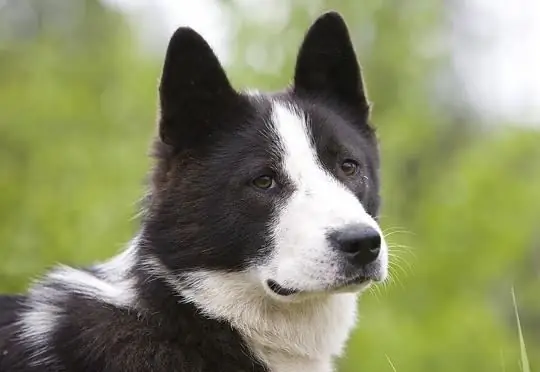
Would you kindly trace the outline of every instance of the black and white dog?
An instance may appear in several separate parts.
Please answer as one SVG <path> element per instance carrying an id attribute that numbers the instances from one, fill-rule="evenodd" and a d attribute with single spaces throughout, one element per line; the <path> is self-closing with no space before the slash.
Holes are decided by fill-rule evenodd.
<path id="1" fill-rule="evenodd" d="M 168 46 L 159 90 L 160 106 L 159 130 L 154 149 L 155 162 L 139 232 L 127 248 L 112 260 L 86 268 L 56 267 L 32 286 L 26 295 L 0 297 L 0 372 L 37 371 L 117 371 L 332 372 L 334 357 L 339 356 L 355 323 L 358 293 L 387 277 L 387 247 L 377 221 L 379 202 L 379 152 L 375 132 L 368 122 L 370 109 L 355 52 L 345 22 L 335 11 L 322 15 L 309 29 L 299 50 L 292 85 L 283 91 L 269 94 L 236 91 L 231 85 L 214 52 L 198 33 L 188 28 L 177 29 Z"/>

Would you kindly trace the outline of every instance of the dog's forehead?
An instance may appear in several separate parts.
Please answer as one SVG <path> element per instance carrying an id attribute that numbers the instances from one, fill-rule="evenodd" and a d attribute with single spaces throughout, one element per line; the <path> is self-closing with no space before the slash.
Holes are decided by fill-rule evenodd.
<path id="1" fill-rule="evenodd" d="M 289 95 L 267 95 L 250 91 L 249 98 L 253 107 L 254 121 L 245 126 L 245 133 L 251 133 L 251 138 L 272 154 L 278 154 L 281 158 L 286 153 L 295 158 L 310 159 L 315 160 L 312 156 L 323 158 L 331 153 L 336 154 L 344 151 L 357 158 L 364 158 L 364 151 L 369 151 L 369 140 L 356 128 L 360 126 L 353 120 L 349 120 L 327 105 L 295 99 Z"/>
<path id="2" fill-rule="evenodd" d="M 270 156 L 283 162 L 286 158 L 303 159 L 304 163 L 309 160 L 314 160 L 314 145 L 310 122 L 306 112 L 292 100 L 288 100 L 276 96 L 251 92 L 249 97 L 253 110 L 252 121 L 244 126 L 242 137 L 249 137 L 255 142 L 249 145 L 256 153 L 258 149 L 263 149 Z"/>

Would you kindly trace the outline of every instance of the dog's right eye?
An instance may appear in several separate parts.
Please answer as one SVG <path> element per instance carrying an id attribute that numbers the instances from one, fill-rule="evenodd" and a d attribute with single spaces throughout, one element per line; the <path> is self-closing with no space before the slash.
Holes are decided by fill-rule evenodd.
<path id="1" fill-rule="evenodd" d="M 256 178 L 252 181 L 252 183 L 255 187 L 263 190 L 267 190 L 273 188 L 276 184 L 276 183 L 273 177 L 268 175 L 264 175 Z"/>
<path id="2" fill-rule="evenodd" d="M 356 174 L 358 170 L 359 166 L 357 162 L 353 160 L 347 159 L 341 165 L 341 169 L 346 176 L 352 176 Z"/>

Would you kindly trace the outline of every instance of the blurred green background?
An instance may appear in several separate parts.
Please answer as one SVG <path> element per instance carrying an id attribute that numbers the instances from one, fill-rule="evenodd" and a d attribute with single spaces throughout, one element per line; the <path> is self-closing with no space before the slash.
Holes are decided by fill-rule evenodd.
<path id="1" fill-rule="evenodd" d="M 341 11 L 350 26 L 374 107 L 373 120 L 378 129 L 383 151 L 383 195 L 382 223 L 392 245 L 392 282 L 361 297 L 361 319 L 338 371 L 521 371 L 518 334 L 511 293 L 514 287 L 532 369 L 540 371 L 540 125 L 521 126 L 519 122 L 497 122 L 482 120 L 462 99 L 458 84 L 449 84 L 443 95 L 434 94 L 442 71 L 447 71 L 451 59 L 447 48 L 436 46 L 445 35 L 445 3 L 431 0 L 390 1 L 297 1 L 285 3 L 289 20 L 278 25 L 253 17 L 248 8 L 233 1 L 221 1 L 220 6 L 234 25 L 226 68 L 235 86 L 277 89 L 290 81 L 296 50 L 306 28 L 325 8 Z M 150 140 L 155 132 L 156 92 L 164 48 L 156 52 L 142 46 L 132 23 L 118 9 L 95 0 L 0 0 L 0 291 L 23 291 L 31 280 L 55 262 L 86 264 L 106 258 L 121 249 L 137 229 L 137 202 L 143 195 Z"/>

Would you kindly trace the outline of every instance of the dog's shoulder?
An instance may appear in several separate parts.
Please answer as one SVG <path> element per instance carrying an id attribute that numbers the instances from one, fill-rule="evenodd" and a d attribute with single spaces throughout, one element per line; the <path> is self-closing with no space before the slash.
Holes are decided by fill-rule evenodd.
<path id="1" fill-rule="evenodd" d="M 24 296 L 20 295 L 0 295 L 0 328 L 7 326 L 15 322 L 17 315 L 17 310 L 20 309 L 21 305 L 24 301 Z"/>
<path id="2" fill-rule="evenodd" d="M 179 302 L 167 293 L 163 285 L 155 280 L 138 288 L 134 278 L 118 275 L 114 278 L 101 275 L 99 269 L 76 269 L 68 267 L 58 267 L 34 284 L 26 297 L 1 299 L 6 309 L 1 316 L 9 326 L 9 336 L 3 344 L 5 354 L 0 360 L 0 371 L 35 371 L 42 367 L 49 371 L 166 371 L 193 372 L 214 370 L 229 371 L 262 372 L 266 370 L 249 356 L 239 335 L 231 330 L 230 325 L 201 317 L 198 311 L 189 304 Z"/>
<path id="3" fill-rule="evenodd" d="M 26 352 L 24 345 L 17 341 L 17 336 L 20 330 L 19 315 L 23 308 L 26 301 L 26 296 L 20 295 L 0 295 L 0 372 L 13 372 L 26 371 L 29 369 L 25 366 Z M 47 371 L 36 366 L 31 370 L 36 372 Z"/>
<path id="4" fill-rule="evenodd" d="M 1 365 L 1 361 L 12 347 L 13 337 L 17 325 L 16 323 L 18 310 L 21 308 L 21 305 L 24 301 L 24 297 L 16 295 L 2 295 L 0 298 L 0 367 Z"/>

